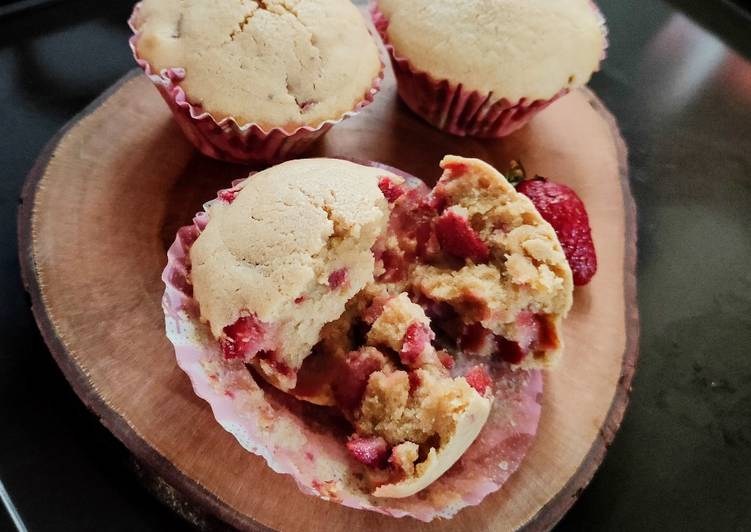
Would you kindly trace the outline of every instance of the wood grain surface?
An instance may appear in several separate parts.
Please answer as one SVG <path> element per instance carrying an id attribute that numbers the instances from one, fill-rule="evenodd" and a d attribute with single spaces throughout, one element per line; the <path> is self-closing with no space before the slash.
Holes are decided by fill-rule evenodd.
<path id="1" fill-rule="evenodd" d="M 592 477 L 622 421 L 637 357 L 638 327 L 635 278 L 636 241 L 635 210 L 628 186 L 625 149 L 612 117 L 589 90 L 573 92 L 536 117 L 529 126 L 504 141 L 479 141 L 448 136 L 426 126 L 397 100 L 392 74 L 387 73 L 382 92 L 367 110 L 335 127 L 316 147 L 313 154 L 376 160 L 402 169 L 432 182 L 439 176 L 438 162 L 446 153 L 481 157 L 505 171 L 511 159 L 520 159 L 528 170 L 569 184 L 582 196 L 590 214 L 601 269 L 591 285 L 576 290 L 574 308 L 565 323 L 566 354 L 560 369 L 546 375 L 542 417 L 537 438 L 521 468 L 500 491 L 451 520 L 427 524 L 348 509 L 300 494 L 291 478 L 273 473 L 259 457 L 249 454 L 214 421 L 209 406 L 193 394 L 188 378 L 177 368 L 172 348 L 165 336 L 160 300 L 164 289 L 159 277 L 166 262 L 166 249 L 176 233 L 216 190 L 247 174 L 248 168 L 215 162 L 196 153 L 181 134 L 156 91 L 142 75 L 131 73 L 75 119 L 45 150 L 27 182 L 19 215 L 20 259 L 36 319 L 52 353 L 78 395 L 134 455 L 198 507 L 241 529 L 409 531 L 547 529 L 560 519 Z"/>

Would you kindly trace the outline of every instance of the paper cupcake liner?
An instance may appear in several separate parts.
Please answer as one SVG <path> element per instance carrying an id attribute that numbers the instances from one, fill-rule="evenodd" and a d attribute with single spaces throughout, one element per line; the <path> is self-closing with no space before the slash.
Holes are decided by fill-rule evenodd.
<path id="1" fill-rule="evenodd" d="M 192 103 L 179 83 L 186 77 L 183 68 L 171 68 L 156 72 L 149 63 L 138 55 L 136 43 L 140 35 L 135 27 L 135 20 L 140 8 L 140 2 L 135 6 L 128 23 L 133 34 L 129 40 L 134 59 L 154 84 L 174 115 L 176 121 L 190 142 L 203 154 L 213 158 L 229 162 L 245 164 L 275 164 L 302 154 L 334 125 L 356 114 L 373 101 L 382 84 L 384 65 L 381 59 L 381 69 L 370 87 L 352 110 L 345 113 L 339 118 L 324 121 L 318 127 L 302 126 L 292 131 L 277 127 L 267 131 L 255 123 L 240 125 L 231 116 L 218 121 L 208 112 L 203 110 L 200 104 Z"/>
<path id="2" fill-rule="evenodd" d="M 438 80 L 428 73 L 417 68 L 406 58 L 399 55 L 389 41 L 388 32 L 389 20 L 379 8 L 377 0 L 370 3 L 369 8 L 374 25 L 380 36 L 389 55 L 396 78 L 399 96 L 410 109 L 434 127 L 457 136 L 468 136 L 480 138 L 501 138 L 507 136 L 524 126 L 538 113 L 569 92 L 569 89 L 563 89 L 549 99 L 530 100 L 526 98 L 513 102 L 505 98 L 495 99 L 494 94 L 468 90 L 461 84 L 454 84 L 447 80 Z M 600 16 L 602 26 L 605 32 L 604 19 L 595 4 L 591 4 Z"/>
<path id="3" fill-rule="evenodd" d="M 321 431 L 321 427 L 331 416 L 331 410 L 299 401 L 255 379 L 242 362 L 225 360 L 207 324 L 200 322 L 198 305 L 191 295 L 189 249 L 209 220 L 205 211 L 196 216 L 193 225 L 181 228 L 168 252 L 168 263 L 162 275 L 166 288 L 163 300 L 167 336 L 174 346 L 178 365 L 189 377 L 196 394 L 208 402 L 218 423 L 235 437 L 243 448 L 262 457 L 275 472 L 292 476 L 302 492 L 357 509 L 365 509 L 396 517 L 410 516 L 426 522 L 438 517 L 449 518 L 465 507 L 478 504 L 489 494 L 499 489 L 520 465 L 536 433 L 541 409 L 539 399 L 544 385 L 539 371 L 511 371 L 507 365 L 495 363 L 488 367 L 495 381 L 495 399 L 490 416 L 480 435 L 460 460 L 438 480 L 416 495 L 402 499 L 378 499 L 358 487 L 357 472 L 363 473 L 362 466 L 351 458 L 345 447 L 347 434 L 335 431 L 337 424 L 332 422 L 330 432 Z M 457 359 L 457 371 L 462 372 L 478 362 Z M 422 182 L 411 176 L 407 176 L 410 186 L 427 188 Z M 233 184 L 233 192 L 242 188 L 242 181 Z M 372 164 L 402 175 L 406 175 L 385 166 Z"/>

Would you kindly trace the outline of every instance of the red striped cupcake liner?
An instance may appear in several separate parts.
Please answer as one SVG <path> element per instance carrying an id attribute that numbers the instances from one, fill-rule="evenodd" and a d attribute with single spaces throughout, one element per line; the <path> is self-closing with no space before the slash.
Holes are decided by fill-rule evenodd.
<path id="1" fill-rule="evenodd" d="M 248 452 L 261 456 L 273 471 L 291 476 L 303 493 L 356 509 L 367 510 L 395 517 L 411 517 L 426 522 L 439 518 L 450 518 L 463 508 L 479 504 L 489 495 L 499 490 L 521 465 L 537 433 L 542 409 L 543 378 L 540 370 L 514 370 L 505 363 L 455 354 L 454 375 L 464 375 L 470 367 L 482 364 L 493 378 L 495 397 L 489 418 L 480 434 L 464 454 L 448 471 L 418 494 L 399 499 L 378 498 L 363 490 L 359 479 L 362 465 L 352 459 L 345 447 L 346 438 L 337 431 L 321 430 L 332 419 L 322 408 L 301 408 L 301 402 L 271 387 L 261 385 L 241 360 L 227 360 L 205 322 L 201 321 L 198 302 L 194 299 L 191 281 L 190 248 L 208 224 L 210 207 L 215 198 L 194 219 L 193 224 L 180 228 L 167 254 L 167 264 L 162 274 L 165 290 L 162 302 L 167 337 L 174 347 L 177 364 L 190 378 L 194 392 L 208 403 L 216 420 L 223 429 L 231 433 Z M 426 190 L 426 185 L 415 177 L 383 164 L 367 161 L 354 161 L 402 176 L 408 187 Z M 231 189 L 220 191 L 217 197 L 241 189 L 243 180 L 237 180 Z"/>
<path id="2" fill-rule="evenodd" d="M 275 164 L 298 156 L 306 151 L 333 126 L 345 119 L 353 116 L 373 101 L 382 84 L 384 65 L 381 59 L 381 70 L 356 106 L 339 118 L 325 121 L 316 127 L 301 126 L 291 131 L 280 128 L 266 130 L 254 123 L 240 125 L 234 118 L 228 117 L 218 121 L 199 104 L 191 101 L 179 83 L 186 77 L 184 69 L 177 67 L 156 72 L 146 60 L 139 56 L 136 45 L 139 35 L 135 23 L 140 7 L 139 2 L 135 6 L 128 23 L 133 32 L 129 44 L 135 60 L 154 84 L 172 112 L 176 121 L 190 142 L 204 155 L 224 161 L 245 164 Z"/>

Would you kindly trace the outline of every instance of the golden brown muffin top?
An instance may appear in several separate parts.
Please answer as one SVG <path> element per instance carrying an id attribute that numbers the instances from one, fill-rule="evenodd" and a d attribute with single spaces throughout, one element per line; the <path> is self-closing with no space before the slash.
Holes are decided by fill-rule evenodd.
<path id="1" fill-rule="evenodd" d="M 328 119 L 337 119 L 354 108 L 369 90 L 381 67 L 378 51 L 359 11 L 347 0 L 220 0 L 209 2 L 202 0 L 143 0 L 134 20 L 134 26 L 139 35 L 136 44 L 137 53 L 157 72 L 170 68 L 185 69 L 185 78 L 180 83 L 192 104 L 198 104 L 218 121 L 231 116 L 241 125 L 257 123 L 266 131 L 278 126 L 290 131 L 302 125 L 317 126 Z"/>
<path id="2" fill-rule="evenodd" d="M 408 59 L 414 66 L 438 79 L 447 79 L 469 90 L 492 94 L 492 100 L 506 98 L 513 102 L 522 99 L 549 99 L 561 90 L 586 84 L 600 62 L 606 42 L 601 16 L 594 8 L 590 0 L 378 0 L 379 9 L 389 18 L 388 38 L 398 54 Z"/>

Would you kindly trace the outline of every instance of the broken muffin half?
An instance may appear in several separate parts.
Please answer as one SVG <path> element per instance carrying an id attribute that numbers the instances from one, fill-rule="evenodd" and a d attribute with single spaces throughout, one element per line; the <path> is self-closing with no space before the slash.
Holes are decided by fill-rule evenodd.
<path id="1" fill-rule="evenodd" d="M 383 168 L 330 159 L 295 160 L 258 173 L 228 192 L 224 191 L 207 209 L 208 223 L 190 250 L 191 280 L 202 319 L 208 322 L 227 359 L 240 359 L 268 383 L 297 398 L 336 410 L 352 429 L 345 444 L 352 458 L 364 468 L 367 489 L 377 497 L 403 498 L 419 492 L 446 472 L 478 437 L 493 407 L 493 381 L 486 369 L 488 360 L 520 367 L 550 367 L 562 350 L 560 324 L 571 305 L 573 285 L 568 265 L 555 233 L 527 198 L 517 192 L 497 170 L 479 160 L 447 156 L 441 164 L 445 172 L 432 192 L 420 183 Z M 454 367 L 457 350 L 475 359 L 478 363 Z"/>

